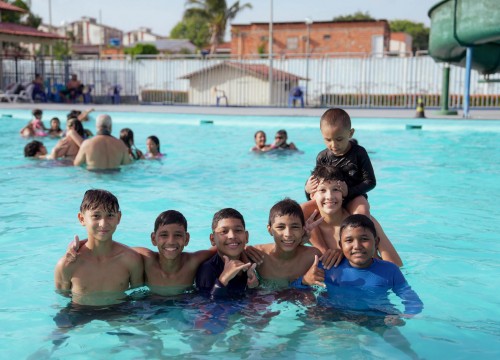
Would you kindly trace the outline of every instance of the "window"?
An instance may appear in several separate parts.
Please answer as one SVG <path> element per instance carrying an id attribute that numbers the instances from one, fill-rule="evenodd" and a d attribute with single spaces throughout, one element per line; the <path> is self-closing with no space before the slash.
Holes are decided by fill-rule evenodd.
<path id="1" fill-rule="evenodd" d="M 289 37 L 291 38 L 287 38 L 287 49 L 292 50 L 298 49 L 298 45 L 299 41 L 298 37 Z"/>
<path id="2" fill-rule="evenodd" d="M 327 34 L 323 36 L 323 40 L 327 41 L 331 39 L 331 35 Z"/>

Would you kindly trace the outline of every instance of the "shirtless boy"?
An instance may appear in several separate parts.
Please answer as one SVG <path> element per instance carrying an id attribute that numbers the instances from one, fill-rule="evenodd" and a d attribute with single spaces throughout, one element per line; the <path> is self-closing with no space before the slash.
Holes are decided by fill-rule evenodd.
<path id="1" fill-rule="evenodd" d="M 198 269 L 196 276 L 196 287 L 203 294 L 208 295 L 212 298 L 223 298 L 243 295 L 248 288 L 252 288 L 258 286 L 258 281 L 255 275 L 255 264 L 242 262 L 242 254 L 248 241 L 249 235 L 245 228 L 245 222 L 243 216 L 237 210 L 230 208 L 225 208 L 215 213 L 212 222 L 212 232 L 210 235 L 210 243 L 217 248 L 217 253 L 211 258 L 203 263 Z"/>
<path id="2" fill-rule="evenodd" d="M 306 246 L 302 245 L 306 232 L 305 227 L 306 225 L 303 212 L 299 204 L 293 200 L 287 198 L 278 202 L 271 208 L 267 227 L 269 234 L 274 238 L 274 243 L 267 244 L 255 245 L 255 248 L 263 253 L 263 261 L 257 268 L 258 274 L 263 281 L 274 287 L 286 287 L 290 286 L 299 288 L 311 285 L 322 285 L 323 279 L 323 271 L 317 268 L 318 263 L 321 259 L 321 252 L 314 247 Z"/>
<path id="3" fill-rule="evenodd" d="M 338 169 L 334 167 L 317 165 L 311 174 L 319 181 L 316 190 L 311 196 L 315 203 L 313 208 L 310 207 L 310 201 L 301 205 L 305 216 L 308 217 L 319 211 L 320 216 L 323 220 L 318 226 L 311 230 L 310 243 L 324 253 L 326 257 L 331 255 L 337 259 L 336 264 L 340 262 L 342 255 L 338 244 L 341 222 L 351 214 L 342 206 L 343 198 L 347 193 L 347 187 L 344 181 L 342 172 Z M 380 258 L 384 260 L 392 262 L 398 266 L 402 266 L 402 262 L 397 252 L 379 224 L 374 217 L 370 217 L 375 224 L 377 233 L 380 239 L 378 249 Z M 325 254 L 329 250 L 330 255 Z"/>
<path id="4" fill-rule="evenodd" d="M 78 215 L 78 220 L 87 229 L 88 240 L 80 247 L 77 258 L 71 261 L 66 256 L 61 258 L 55 267 L 55 283 L 56 289 L 71 296 L 73 303 L 80 305 L 102 306 L 116 304 L 122 302 L 125 297 L 125 290 L 143 285 L 143 262 L 141 256 L 129 247 L 113 240 L 113 235 L 121 219 L 121 214 L 117 198 L 109 192 L 104 190 L 88 190 L 85 194 Z"/>
<path id="5" fill-rule="evenodd" d="M 188 245 L 190 239 L 190 235 L 187 231 L 187 221 L 183 215 L 179 212 L 174 210 L 169 210 L 161 213 L 157 218 L 154 225 L 154 230 L 151 234 L 151 243 L 158 248 L 158 252 L 141 247 L 132 248 L 142 255 L 144 260 L 145 283 L 153 293 L 164 296 L 175 295 L 180 294 L 193 287 L 195 276 L 199 265 L 215 254 L 215 249 L 198 251 L 194 253 L 189 253 L 183 252 L 184 247 Z"/>

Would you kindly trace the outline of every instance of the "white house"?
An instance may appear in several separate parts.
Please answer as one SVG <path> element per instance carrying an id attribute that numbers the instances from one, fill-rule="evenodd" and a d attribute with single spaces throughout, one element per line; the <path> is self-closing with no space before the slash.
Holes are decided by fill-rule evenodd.
<path id="1" fill-rule="evenodd" d="M 122 43 L 124 47 L 133 47 L 137 43 L 151 43 L 164 38 L 165 37 L 152 33 L 152 29 L 145 27 L 140 27 L 139 29 L 128 32 L 123 35 L 123 39 Z"/>
<path id="2" fill-rule="evenodd" d="M 180 79 L 188 79 L 190 83 L 188 94 L 189 104 L 206 105 L 215 105 L 218 97 L 226 96 L 228 104 L 232 106 L 263 106 L 270 105 L 269 86 L 269 66 L 260 64 L 246 64 L 238 62 L 225 61 L 182 76 Z M 298 85 L 299 80 L 308 80 L 290 73 L 275 69 L 273 69 L 272 105 L 286 105 L 288 101 L 290 90 Z M 221 105 L 225 105 L 225 99 L 221 99 Z"/>

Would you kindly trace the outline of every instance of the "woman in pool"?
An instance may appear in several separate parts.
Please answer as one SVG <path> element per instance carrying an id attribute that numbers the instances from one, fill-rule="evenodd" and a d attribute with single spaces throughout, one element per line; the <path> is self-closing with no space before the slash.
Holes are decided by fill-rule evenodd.
<path id="1" fill-rule="evenodd" d="M 164 156 L 160 151 L 160 143 L 159 138 L 153 135 L 148 137 L 146 141 L 147 153 L 145 154 L 145 158 L 148 159 L 156 159 L 160 158 Z"/>
<path id="2" fill-rule="evenodd" d="M 263 151 L 267 151 L 271 149 L 271 145 L 267 145 L 266 142 L 266 135 L 264 131 L 260 130 L 255 133 L 254 138 L 255 142 L 255 146 L 250 149 L 250 151 L 257 151 L 255 152 Z"/>
<path id="3" fill-rule="evenodd" d="M 79 120 L 75 118 L 68 120 L 66 124 L 67 127 L 66 132 L 66 136 L 60 140 L 58 142 L 53 149 L 50 154 L 50 158 L 54 159 L 61 158 L 69 159 L 73 160 L 78 152 L 81 144 L 84 139 L 84 130 L 83 126 Z"/>
<path id="4" fill-rule="evenodd" d="M 48 132 L 49 136 L 54 137 L 60 137 L 63 135 L 63 131 L 60 126 L 60 122 L 59 118 L 55 117 L 51 119 L 50 124 L 50 128 Z"/>
<path id="5" fill-rule="evenodd" d="M 120 138 L 125 144 L 128 148 L 131 159 L 134 160 L 144 159 L 144 154 L 138 149 L 136 147 L 134 143 L 134 135 L 132 130 L 128 128 L 125 128 L 120 131 Z"/>

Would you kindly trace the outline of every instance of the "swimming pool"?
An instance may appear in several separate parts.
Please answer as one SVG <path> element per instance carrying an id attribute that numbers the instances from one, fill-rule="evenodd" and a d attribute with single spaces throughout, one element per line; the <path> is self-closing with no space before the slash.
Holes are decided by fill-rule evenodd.
<path id="1" fill-rule="evenodd" d="M 60 346 L 53 345 L 54 317 L 69 301 L 54 292 L 53 267 L 74 234 L 85 235 L 84 228 L 79 225 L 76 216 L 84 191 L 90 188 L 106 188 L 118 196 L 123 215 L 114 239 L 129 245 L 151 246 L 148 239 L 157 215 L 165 209 L 178 209 L 188 218 L 191 241 L 186 251 L 207 248 L 212 214 L 223 207 L 234 207 L 244 214 L 251 243 L 266 243 L 272 240 L 266 230 L 268 211 L 275 202 L 286 196 L 303 202 L 303 186 L 317 154 L 323 147 L 316 118 L 238 117 L 128 113 L 112 113 L 115 135 L 123 127 L 133 128 L 137 145 L 143 150 L 146 137 L 155 133 L 161 139 L 161 151 L 169 154 L 161 161 L 141 161 L 116 174 L 97 174 L 51 162 L 25 160 L 21 151 L 26 142 L 17 135 L 29 117 L 29 111 L 1 111 L 13 117 L 1 117 L 0 180 L 3 189 L 0 204 L 0 325 L 0 352 L 4 358 L 111 358 L 130 359 L 150 357 L 233 358 L 408 358 L 377 334 L 350 321 L 327 321 L 309 316 L 310 307 L 297 299 L 271 304 L 267 311 L 275 315 L 267 318 L 250 305 L 229 319 L 223 331 L 213 335 L 204 335 L 192 327 L 192 319 L 199 315 L 187 299 L 178 298 L 152 305 L 137 317 L 109 321 L 96 320 L 66 332 L 67 338 Z M 500 310 L 499 284 L 500 227 L 496 196 L 500 193 L 500 121 L 463 121 L 354 119 L 355 137 L 369 151 L 378 181 L 377 187 L 369 194 L 372 212 L 379 220 L 405 262 L 403 272 L 426 306 L 423 313 L 400 327 L 396 341 L 408 340 L 416 354 L 423 358 L 499 358 Z M 249 154 L 255 130 L 264 129 L 269 139 L 280 128 L 288 129 L 289 137 L 304 153 L 287 156 Z M 48 111 L 44 115 L 45 124 L 53 116 L 64 118 L 64 112 Z M 406 124 L 423 124 L 422 130 L 406 130 Z M 42 139 L 50 150 L 57 141 Z M 200 124 L 200 120 L 212 120 L 214 124 Z"/>

